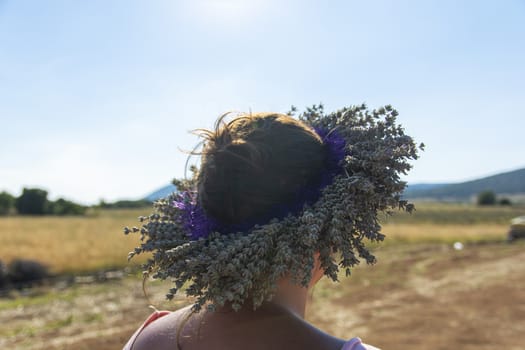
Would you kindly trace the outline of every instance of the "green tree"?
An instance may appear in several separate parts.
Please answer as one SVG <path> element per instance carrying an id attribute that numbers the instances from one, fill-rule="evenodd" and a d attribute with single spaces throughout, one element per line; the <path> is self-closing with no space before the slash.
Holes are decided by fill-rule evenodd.
<path id="1" fill-rule="evenodd" d="M 87 208 L 71 201 L 66 200 L 62 198 L 60 198 L 55 201 L 49 203 L 48 209 L 48 213 L 54 215 L 84 215 Z"/>
<path id="2" fill-rule="evenodd" d="M 496 203 L 496 196 L 494 192 L 490 190 L 486 190 L 479 193 L 477 197 L 477 204 L 480 205 L 495 205 Z"/>
<path id="3" fill-rule="evenodd" d="M 24 215 L 42 215 L 46 214 L 49 203 L 47 199 L 47 191 L 41 189 L 35 188 L 24 188 L 22 193 L 15 201 L 15 206 L 19 214 Z"/>
<path id="4" fill-rule="evenodd" d="M 1 192 L 0 195 L 0 215 L 7 215 L 13 207 L 14 206 L 14 202 L 15 200 L 13 196 L 6 192 Z"/>
<path id="5" fill-rule="evenodd" d="M 508 198 L 506 197 L 504 197 L 500 199 L 498 203 L 503 206 L 508 206 L 512 205 L 512 201 Z"/>
<path id="6" fill-rule="evenodd" d="M 121 200 L 110 203 L 108 203 L 104 201 L 100 201 L 98 205 L 99 208 L 104 209 L 119 209 L 138 208 L 142 208 L 151 207 L 152 203 L 150 201 L 143 199 L 139 199 L 141 200 Z"/>

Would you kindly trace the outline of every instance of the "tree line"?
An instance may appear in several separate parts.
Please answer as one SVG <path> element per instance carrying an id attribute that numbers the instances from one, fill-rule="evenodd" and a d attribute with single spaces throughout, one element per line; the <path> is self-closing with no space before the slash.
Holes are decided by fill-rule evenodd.
<path id="1" fill-rule="evenodd" d="M 477 204 L 483 206 L 495 205 L 499 204 L 500 205 L 507 206 L 512 205 L 512 203 L 510 199 L 505 197 L 499 198 L 499 200 L 495 192 L 491 190 L 481 191 L 477 196 Z"/>
<path id="2" fill-rule="evenodd" d="M 13 213 L 16 213 L 20 215 L 84 215 L 87 209 L 87 207 L 71 201 L 62 198 L 52 201 L 47 198 L 48 192 L 42 189 L 36 188 L 24 188 L 21 195 L 16 197 L 6 192 L 0 192 L 0 215 L 5 215 Z"/>
<path id="3" fill-rule="evenodd" d="M 12 214 L 25 215 L 84 215 L 90 207 L 79 204 L 62 198 L 52 201 L 47 198 L 48 192 L 42 189 L 36 188 L 24 188 L 21 195 L 17 197 L 13 196 L 5 191 L 0 193 L 0 216 Z M 102 200 L 96 205 L 92 206 L 93 208 L 108 209 L 125 209 L 134 208 L 151 207 L 151 202 L 144 199 L 138 200 L 120 200 L 108 203 Z"/>
<path id="4" fill-rule="evenodd" d="M 84 215 L 88 207 L 59 197 L 56 201 L 51 201 L 47 199 L 48 192 L 42 189 L 36 188 L 24 188 L 21 195 L 16 197 L 6 192 L 0 192 L 0 215 L 16 214 L 23 215 Z M 151 206 L 151 202 L 144 200 L 120 200 L 109 204 L 102 200 L 95 207 L 106 209 L 118 209 L 146 207 Z M 511 201 L 507 198 L 498 198 L 493 191 L 487 190 L 479 193 L 477 197 L 477 204 L 482 206 L 489 205 L 512 205 Z"/>

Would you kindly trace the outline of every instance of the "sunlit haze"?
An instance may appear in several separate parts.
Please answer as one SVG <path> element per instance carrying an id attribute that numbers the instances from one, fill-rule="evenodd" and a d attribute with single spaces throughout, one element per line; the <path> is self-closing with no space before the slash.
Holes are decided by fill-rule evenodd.
<path id="1" fill-rule="evenodd" d="M 199 141 L 189 130 L 212 126 L 216 118 L 226 110 L 287 112 L 292 104 L 300 109 L 321 101 L 329 111 L 348 105 L 365 103 L 372 108 L 391 103 L 400 113 L 399 119 L 408 133 L 428 146 L 406 179 L 409 183 L 461 181 L 525 167 L 525 116 L 523 110 L 525 92 L 525 1 L 509 1 L 258 1 L 160 1 L 0 1 L 0 189 L 18 195 L 24 186 L 48 189 L 51 198 L 63 197 L 88 204 L 124 198 L 137 199 L 183 175 L 187 154 Z"/>

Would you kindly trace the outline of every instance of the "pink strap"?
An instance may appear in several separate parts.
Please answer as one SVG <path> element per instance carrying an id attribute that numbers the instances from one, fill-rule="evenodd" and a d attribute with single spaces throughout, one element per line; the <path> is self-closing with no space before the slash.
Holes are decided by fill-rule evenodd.
<path id="1" fill-rule="evenodd" d="M 380 350 L 380 349 L 370 345 L 362 343 L 361 339 L 357 337 L 355 337 L 346 342 L 341 350 Z"/>
<path id="2" fill-rule="evenodd" d="M 366 349 L 363 345 L 361 339 L 357 337 L 355 337 L 346 342 L 341 350 L 366 350 Z"/>
<path id="3" fill-rule="evenodd" d="M 150 315 L 142 325 L 132 336 L 128 341 L 124 347 L 123 350 L 131 350 L 136 339 L 145 327 L 157 319 L 167 315 L 170 314 L 170 311 L 156 311 Z"/>

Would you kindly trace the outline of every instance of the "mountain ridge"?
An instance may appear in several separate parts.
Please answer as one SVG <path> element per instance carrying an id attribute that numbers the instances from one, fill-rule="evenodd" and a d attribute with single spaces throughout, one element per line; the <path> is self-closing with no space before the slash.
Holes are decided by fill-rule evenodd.
<path id="1" fill-rule="evenodd" d="M 458 183 L 442 184 L 423 184 L 409 185 L 403 196 L 410 199 L 419 198 L 425 198 L 441 200 L 451 199 L 454 200 L 462 200 L 469 199 L 483 191 L 492 191 L 499 195 L 511 195 L 525 194 L 525 168 L 515 170 L 501 173 L 473 180 Z"/>
<path id="2" fill-rule="evenodd" d="M 409 199 L 416 199 L 451 200 L 467 200 L 483 191 L 489 190 L 494 192 L 499 195 L 525 195 L 525 168 L 515 170 L 501 173 L 468 181 L 456 183 L 423 183 L 409 184 L 402 197 Z M 154 191 L 143 198 L 144 199 L 151 202 L 166 197 L 177 190 L 176 186 L 169 184 Z"/>
<path id="3" fill-rule="evenodd" d="M 162 187 L 152 192 L 143 198 L 145 200 L 150 201 L 148 202 L 153 202 L 159 199 L 167 197 L 169 195 L 177 190 L 176 186 L 172 184 L 168 184 L 168 185 Z"/>

